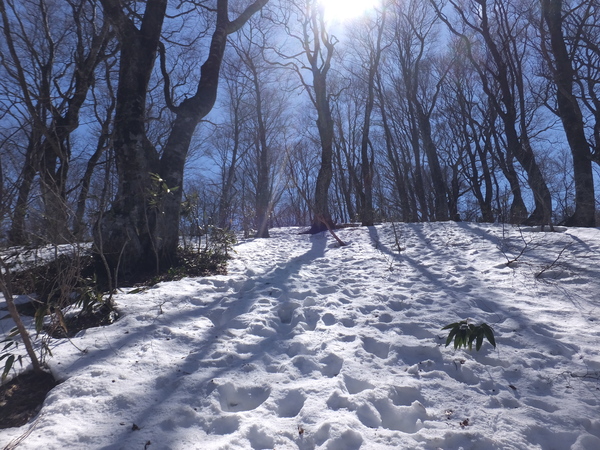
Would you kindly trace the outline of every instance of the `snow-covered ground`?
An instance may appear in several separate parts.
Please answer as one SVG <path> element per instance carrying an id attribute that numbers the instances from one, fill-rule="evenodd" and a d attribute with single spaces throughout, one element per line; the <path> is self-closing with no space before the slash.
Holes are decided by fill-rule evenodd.
<path id="1" fill-rule="evenodd" d="M 50 368 L 64 382 L 51 391 L 37 419 L 21 428 L 0 430 L 0 447 L 22 438 L 19 449 L 314 449 L 573 449 L 599 450 L 600 446 L 600 233 L 599 229 L 563 229 L 554 233 L 500 225 L 457 223 L 423 224 L 391 224 L 341 230 L 337 233 L 348 245 L 340 248 L 329 234 L 297 235 L 299 229 L 274 229 L 270 240 L 248 240 L 238 244 L 228 275 L 161 283 L 142 292 L 115 296 L 122 318 L 108 327 L 85 330 L 72 340 L 54 340 Z M 494 327 L 497 349 L 485 341 L 480 352 L 446 348 L 444 325 L 468 318 Z"/>
<path id="2" fill-rule="evenodd" d="M 44 264 L 55 259 L 59 256 L 66 256 L 70 255 L 77 256 L 89 254 L 92 246 L 91 243 L 78 243 L 74 244 L 46 245 L 38 247 L 22 248 L 24 247 L 13 247 L 0 249 L 0 257 L 5 265 L 11 270 L 18 271 L 30 268 L 40 264 Z"/>

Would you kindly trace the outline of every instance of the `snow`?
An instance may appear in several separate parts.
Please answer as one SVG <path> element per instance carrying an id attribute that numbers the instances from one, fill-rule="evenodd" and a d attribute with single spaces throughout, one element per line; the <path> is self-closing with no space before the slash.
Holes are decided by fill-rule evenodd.
<path id="1" fill-rule="evenodd" d="M 565 227 L 553 233 L 534 228 L 448 222 L 381 226 L 340 229 L 337 235 L 349 245 L 340 248 L 330 234 L 298 235 L 299 229 L 273 229 L 271 239 L 246 240 L 237 245 L 228 275 L 165 282 L 134 294 L 125 289 L 115 297 L 122 318 L 111 326 L 86 330 L 71 340 L 52 340 L 51 371 L 63 382 L 50 392 L 38 417 L 25 427 L 0 430 L 0 447 L 22 438 L 19 449 L 337 449 L 600 449 L 600 230 Z M 485 341 L 479 352 L 446 347 L 444 325 L 464 319 L 494 327 L 497 349 Z"/>

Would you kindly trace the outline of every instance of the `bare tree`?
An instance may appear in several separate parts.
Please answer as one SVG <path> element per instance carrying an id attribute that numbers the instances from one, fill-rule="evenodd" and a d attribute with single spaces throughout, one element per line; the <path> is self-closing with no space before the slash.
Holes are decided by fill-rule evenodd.
<path id="1" fill-rule="evenodd" d="M 434 197 L 434 207 L 430 219 L 439 220 L 448 220 L 449 216 L 448 209 L 447 186 L 440 163 L 438 152 L 432 131 L 432 117 L 446 69 L 438 70 L 435 64 L 435 53 L 433 49 L 438 18 L 425 2 L 413 1 L 399 10 L 395 26 L 395 48 L 402 75 L 409 114 L 412 118 L 412 142 L 413 150 L 419 153 L 423 150 L 427 158 L 427 162 L 431 175 Z"/>
<path id="2" fill-rule="evenodd" d="M 442 91 L 442 98 L 443 104 L 441 111 L 449 128 L 447 134 L 452 146 L 456 148 L 459 156 L 460 170 L 464 175 L 477 202 L 480 212 L 480 219 L 485 222 L 494 222 L 493 201 L 494 191 L 492 173 L 492 150 L 493 144 L 492 133 L 496 116 L 486 99 L 485 95 L 477 81 L 477 74 L 470 64 L 459 56 L 464 51 L 463 42 L 458 39 L 452 39 L 449 47 L 454 54 L 453 61 L 446 83 Z"/>
<path id="3" fill-rule="evenodd" d="M 388 107 L 387 96 L 382 82 L 380 74 L 377 78 L 376 89 L 382 125 L 384 131 L 386 155 L 391 168 L 391 177 L 393 186 L 392 193 L 392 197 L 397 197 L 399 201 L 398 209 L 400 210 L 400 216 L 404 222 L 415 222 L 418 220 L 417 211 L 417 204 L 413 189 L 410 183 L 410 171 L 406 159 L 402 156 L 408 151 L 400 152 L 398 148 L 400 146 L 398 137 L 388 116 Z"/>
<path id="4" fill-rule="evenodd" d="M 291 2 L 282 9 L 283 19 L 278 21 L 284 25 L 289 36 L 300 51 L 294 55 L 286 54 L 280 50 L 276 50 L 277 56 L 284 59 L 284 65 L 293 69 L 308 94 L 317 114 L 316 124 L 319 136 L 321 150 L 320 167 L 316 181 L 314 198 L 311 206 L 313 218 L 309 233 L 318 233 L 332 227 L 333 223 L 329 208 L 329 190 L 333 175 L 333 156 L 334 122 L 332 114 L 328 84 L 328 78 L 337 39 L 329 34 L 325 21 L 323 8 L 319 4 L 319 0 L 304 0 L 298 3 Z M 297 21 L 297 30 L 291 25 L 292 20 Z M 307 80 L 307 75 L 311 75 L 311 81 Z"/>
<path id="5" fill-rule="evenodd" d="M 69 228 L 65 227 L 68 215 L 66 194 L 68 174 L 72 151 L 70 137 L 79 126 L 80 114 L 95 78 L 97 65 L 111 55 L 110 43 L 112 38 L 108 23 L 94 14 L 95 0 L 70 0 L 64 9 L 55 9 L 48 1 L 32 2 L 17 6 L 9 0 L 0 0 L 0 12 L 7 53 L 1 58 L 7 72 L 21 93 L 15 95 L 23 106 L 29 131 L 29 138 L 10 235 L 11 241 L 15 243 L 26 242 L 25 223 L 29 199 L 35 175 L 39 173 L 41 190 L 44 206 L 45 234 L 52 242 L 64 242 L 70 238 Z M 65 14 L 71 20 L 59 21 L 55 17 Z"/>
<path id="6" fill-rule="evenodd" d="M 360 148 L 360 116 L 364 103 L 363 86 L 357 85 L 356 80 L 350 80 L 347 85 L 336 99 L 336 107 L 333 112 L 335 125 L 334 148 L 334 195 L 340 199 L 336 201 L 338 208 L 337 215 L 342 220 L 356 221 L 359 217 L 357 212 L 362 210 L 361 196 L 358 194 L 363 191 L 360 174 L 360 163 L 355 150 Z"/>
<path id="7" fill-rule="evenodd" d="M 159 47 L 163 23 L 167 15 L 167 0 L 147 0 L 144 11 L 131 16 L 127 7 L 118 0 L 101 0 L 104 12 L 111 22 L 121 44 L 119 80 L 115 113 L 114 147 L 119 180 L 117 194 L 110 211 L 102 215 L 95 234 L 96 248 L 102 250 L 112 270 L 118 269 L 124 273 L 154 271 L 169 267 L 175 260 L 179 237 L 179 223 L 185 162 L 193 135 L 200 120 L 208 114 L 214 105 L 218 89 L 219 74 L 228 36 L 240 29 L 252 15 L 261 9 L 268 0 L 257 0 L 249 4 L 235 19 L 229 20 L 229 0 L 217 0 L 215 9 L 210 8 L 207 3 L 182 3 L 181 7 L 191 14 L 197 9 L 209 13 L 214 23 L 205 61 L 201 67 L 199 80 L 189 95 L 176 105 L 172 97 L 171 80 L 166 70 L 166 52 L 162 52 L 162 68 L 165 102 L 174 115 L 166 142 L 160 152 L 148 138 L 146 130 L 148 88 Z"/>
<path id="8" fill-rule="evenodd" d="M 225 83 L 225 90 L 227 97 L 222 107 L 227 111 L 227 119 L 224 123 L 219 125 L 210 144 L 211 148 L 218 152 L 218 158 L 214 158 L 219 168 L 220 185 L 219 204 L 217 224 L 222 228 L 230 228 L 233 221 L 233 206 L 235 194 L 237 190 L 235 183 L 237 177 L 238 167 L 241 159 L 248 150 L 248 146 L 242 139 L 242 134 L 250 115 L 250 110 L 244 101 L 248 88 L 241 69 L 242 61 L 231 56 L 225 62 L 223 76 Z"/>
<path id="9" fill-rule="evenodd" d="M 269 238 L 269 219 L 273 205 L 273 198 L 271 174 L 272 149 L 269 140 L 276 118 L 268 113 L 275 102 L 268 102 L 266 97 L 274 100 L 265 87 L 269 80 L 268 68 L 261 55 L 264 48 L 266 37 L 264 27 L 261 31 L 258 24 L 250 24 L 248 31 L 243 33 L 244 43 L 239 38 L 233 45 L 239 58 L 243 62 L 250 87 L 249 91 L 253 99 L 253 109 L 254 125 L 253 140 L 256 156 L 256 181 L 255 185 L 256 211 L 256 237 L 263 238 Z"/>
<path id="10" fill-rule="evenodd" d="M 532 111 L 526 88 L 526 77 L 524 71 L 524 63 L 530 44 L 530 25 L 522 9 L 501 1 L 493 0 L 471 0 L 467 2 L 448 0 L 459 20 L 459 26 L 453 24 L 443 12 L 437 2 L 430 0 L 441 18 L 452 32 L 463 39 L 467 45 L 467 55 L 480 75 L 481 81 L 487 95 L 503 124 L 507 151 L 507 164 L 513 154 L 527 174 L 528 184 L 532 191 L 535 208 L 531 215 L 524 221 L 528 223 L 549 223 L 552 212 L 552 198 L 532 149 L 530 124 Z M 485 51 L 483 60 L 478 60 L 476 54 L 472 51 L 475 39 L 480 39 Z M 499 92 L 494 91 L 488 77 L 498 86 Z"/>
<path id="11" fill-rule="evenodd" d="M 571 55 L 573 51 L 569 51 L 563 29 L 564 14 L 572 14 L 572 10 L 563 12 L 563 0 L 541 0 L 542 7 L 544 42 L 547 43 L 544 50 L 551 67 L 551 71 L 556 88 L 556 97 L 557 113 L 562 121 L 564 129 L 572 155 L 575 186 L 575 210 L 572 216 L 567 219 L 566 224 L 573 226 L 595 226 L 595 199 L 591 149 L 585 135 L 584 118 L 577 98 L 574 92 L 574 85 L 576 77 Z M 575 8 L 586 8 L 592 5 L 578 4 Z M 590 92 L 594 91 L 593 87 Z"/>
<path id="12" fill-rule="evenodd" d="M 105 72 L 104 81 L 106 85 L 106 97 L 100 98 L 93 88 L 92 93 L 94 100 L 94 114 L 99 125 L 98 139 L 93 153 L 87 162 L 86 167 L 79 184 L 80 190 L 77 200 L 74 220 L 73 225 L 73 234 L 77 240 L 82 240 L 86 231 L 89 231 L 87 224 L 89 222 L 85 219 L 93 175 L 94 175 L 102 157 L 111 144 L 112 140 L 112 129 L 113 117 L 115 106 L 115 97 L 112 82 L 111 71 L 116 62 L 114 59 L 105 63 Z M 108 174 L 111 168 L 109 163 L 110 158 L 105 161 L 105 170 Z M 104 112 L 100 110 L 101 106 L 99 106 L 105 102 Z M 103 205 L 97 211 L 104 210 Z"/>
<path id="13" fill-rule="evenodd" d="M 380 11 L 376 11 L 374 18 L 364 20 L 364 29 L 356 28 L 352 34 L 353 48 L 355 55 L 350 71 L 364 83 L 366 90 L 365 94 L 360 146 L 360 160 L 362 188 L 359 193 L 361 198 L 360 220 L 363 226 L 372 226 L 374 222 L 373 189 L 374 166 L 374 155 L 369 151 L 371 146 L 369 135 L 371 130 L 372 117 L 375 105 L 375 85 L 383 48 L 385 44 L 383 41 L 387 15 L 385 4 Z"/>

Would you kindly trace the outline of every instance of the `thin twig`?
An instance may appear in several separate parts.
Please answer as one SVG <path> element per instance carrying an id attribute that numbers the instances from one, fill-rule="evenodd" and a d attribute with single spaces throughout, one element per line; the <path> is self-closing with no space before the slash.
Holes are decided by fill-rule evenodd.
<path id="1" fill-rule="evenodd" d="M 547 265 L 538 273 L 535 276 L 536 279 L 540 277 L 543 273 L 552 268 L 556 266 L 559 260 L 563 254 L 570 246 L 568 243 L 559 253 L 552 263 L 551 264 Z"/>

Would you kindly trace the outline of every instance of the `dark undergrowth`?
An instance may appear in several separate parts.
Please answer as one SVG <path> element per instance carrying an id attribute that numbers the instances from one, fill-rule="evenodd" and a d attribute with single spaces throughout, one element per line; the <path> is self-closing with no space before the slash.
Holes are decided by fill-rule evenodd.
<path id="1" fill-rule="evenodd" d="M 118 313 L 109 293 L 109 288 L 104 275 L 95 263 L 92 255 L 61 255 L 51 261 L 37 264 L 12 274 L 11 283 L 13 295 L 26 296 L 29 300 L 18 305 L 19 314 L 34 317 L 37 331 L 44 331 L 47 336 L 56 339 L 73 337 L 82 330 L 94 327 L 110 325 L 118 319 Z M 29 371 L 18 376 L 0 386 L 0 428 L 19 427 L 25 425 L 37 415 L 49 391 L 58 384 L 51 373 Z M 227 263 L 232 244 L 236 241 L 227 235 L 227 241 L 216 247 L 212 244 L 201 249 L 179 249 L 175 263 L 166 271 L 160 274 L 138 275 L 132 279 L 124 279 L 119 282 L 119 286 L 150 286 L 162 281 L 178 280 L 184 277 L 195 277 L 227 273 Z M 6 312 L 0 311 L 0 316 L 4 316 Z"/>
<path id="2" fill-rule="evenodd" d="M 45 372 L 41 374 L 33 372 L 28 372 L 18 376 L 0 387 L 0 429 L 23 426 L 37 415 L 48 392 L 58 384 L 51 374 Z"/>

